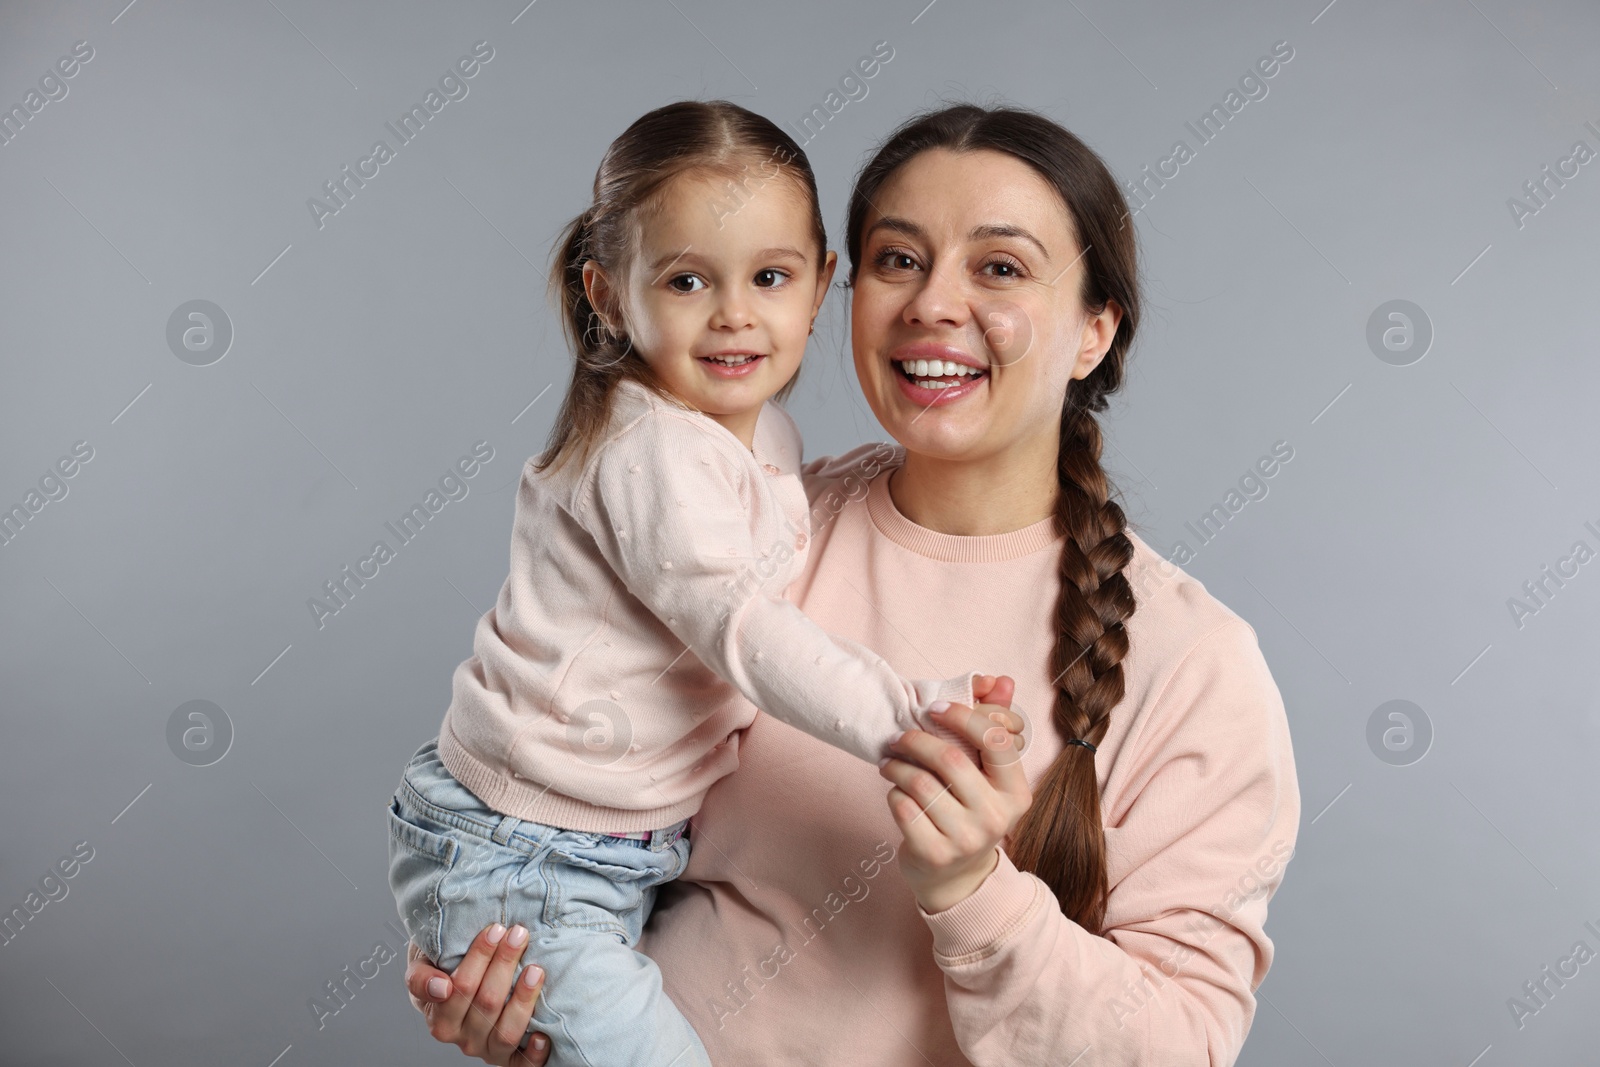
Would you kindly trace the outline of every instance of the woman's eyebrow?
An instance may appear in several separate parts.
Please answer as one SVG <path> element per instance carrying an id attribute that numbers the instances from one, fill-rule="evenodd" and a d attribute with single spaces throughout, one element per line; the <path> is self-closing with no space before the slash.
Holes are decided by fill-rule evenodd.
<path id="1" fill-rule="evenodd" d="M 882 216 L 867 229 L 867 236 L 879 229 L 883 229 L 902 234 L 915 240 L 925 240 L 927 235 L 925 231 L 920 226 L 908 219 L 896 216 Z"/>
<path id="2" fill-rule="evenodd" d="M 985 224 L 974 228 L 969 235 L 972 239 L 1005 238 L 1017 238 L 1025 240 L 1035 245 L 1048 262 L 1051 257 L 1041 242 L 1025 229 L 1009 224 Z"/>
<path id="3" fill-rule="evenodd" d="M 1002 238 L 1016 238 L 1028 241 L 1037 247 L 1048 263 L 1050 259 L 1049 253 L 1038 239 L 1025 229 L 1011 224 L 992 223 L 975 226 L 969 233 L 969 238 L 975 240 Z M 868 229 L 868 234 L 880 228 L 899 233 L 916 240 L 927 240 L 927 233 L 922 227 L 908 219 L 896 216 L 883 216 Z"/>

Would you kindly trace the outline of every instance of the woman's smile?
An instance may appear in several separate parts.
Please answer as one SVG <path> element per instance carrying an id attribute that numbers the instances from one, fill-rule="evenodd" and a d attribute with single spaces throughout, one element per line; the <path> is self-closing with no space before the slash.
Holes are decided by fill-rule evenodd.
<path id="1" fill-rule="evenodd" d="M 901 345 L 890 354 L 890 363 L 902 394 L 914 403 L 925 407 L 951 404 L 978 391 L 989 379 L 988 369 L 959 348 L 926 342 Z"/>

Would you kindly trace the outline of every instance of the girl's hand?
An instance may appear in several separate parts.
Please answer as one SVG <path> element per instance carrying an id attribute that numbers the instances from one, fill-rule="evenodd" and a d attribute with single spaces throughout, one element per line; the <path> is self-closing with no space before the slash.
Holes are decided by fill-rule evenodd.
<path id="1" fill-rule="evenodd" d="M 880 769 L 880 774 L 894 783 L 887 796 L 888 808 L 905 837 L 898 855 L 899 867 L 924 911 L 938 913 L 969 897 L 998 865 L 998 843 L 1008 835 L 1031 805 L 1032 793 L 1021 766 L 1023 719 L 1009 709 L 1015 682 L 1008 677 L 979 676 L 973 689 L 980 702 L 976 708 L 955 704 L 938 716 L 944 724 L 965 737 L 980 750 L 984 766 L 979 770 L 960 749 L 921 730 L 908 731 L 891 746 L 895 754 Z"/>
<path id="2" fill-rule="evenodd" d="M 413 1005 L 427 1017 L 429 1033 L 438 1041 L 455 1044 L 463 1053 L 503 1067 L 543 1067 L 549 1055 L 548 1036 L 535 1031 L 525 1050 L 518 1049 L 544 981 L 543 969 L 530 965 L 517 983 L 514 996 L 507 1000 L 516 967 L 528 942 L 525 929 L 515 926 L 510 935 L 501 924 L 494 924 L 479 934 L 452 975 L 432 967 L 414 945 L 408 943 L 405 982 Z"/>

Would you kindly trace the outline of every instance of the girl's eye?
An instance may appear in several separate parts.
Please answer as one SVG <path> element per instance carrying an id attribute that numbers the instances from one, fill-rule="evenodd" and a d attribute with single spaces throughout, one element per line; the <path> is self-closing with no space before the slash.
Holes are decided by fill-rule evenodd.
<path id="1" fill-rule="evenodd" d="M 874 261 L 875 265 L 881 267 L 887 266 L 891 269 L 914 269 L 916 260 L 908 253 L 891 247 L 880 251 Z"/>
<path id="2" fill-rule="evenodd" d="M 777 288 L 782 284 L 783 280 L 789 277 L 788 273 L 774 268 L 767 268 L 756 273 L 755 278 L 757 286 L 763 288 Z M 772 279 L 768 282 L 764 282 L 763 279 Z"/>
<path id="3" fill-rule="evenodd" d="M 694 288 L 679 288 L 678 283 L 684 281 L 698 284 L 700 288 L 704 288 L 705 284 L 703 280 L 692 274 L 682 274 L 669 280 L 668 284 L 675 292 L 686 293 L 693 292 L 698 290 Z"/>

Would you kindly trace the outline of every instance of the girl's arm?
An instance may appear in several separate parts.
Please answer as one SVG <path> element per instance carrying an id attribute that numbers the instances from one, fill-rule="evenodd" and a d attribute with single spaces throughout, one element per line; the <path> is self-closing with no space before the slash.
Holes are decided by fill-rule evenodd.
<path id="1" fill-rule="evenodd" d="M 1044 881 L 1015 867 L 1002 849 L 994 872 L 968 897 L 933 914 L 918 908 L 932 933 L 935 959 L 944 973 L 947 1004 L 961 1050 L 976 1067 L 1071 1063 L 1151 1067 L 1225 1067 L 1234 1063 L 1256 1012 L 1255 992 L 1273 959 L 1273 945 L 1264 930 L 1268 901 L 1280 884 L 1296 841 L 1300 801 L 1285 711 L 1249 624 L 1234 619 L 1198 642 L 1175 672 L 1146 723 L 1134 724 L 1103 795 L 1111 884 L 1104 936 L 1096 936 L 1067 918 Z"/>
<path id="2" fill-rule="evenodd" d="M 599 448 L 575 491 L 574 516 L 592 535 L 603 557 L 623 582 L 702 662 L 760 709 L 828 743 L 873 763 L 888 754 L 887 743 L 903 730 L 925 729 L 949 740 L 955 736 L 925 716 L 929 705 L 939 701 L 972 705 L 972 672 L 947 680 L 905 680 L 870 648 L 824 631 L 788 601 L 761 588 L 798 551 L 796 530 L 787 530 L 772 544 L 754 544 L 749 509 L 758 496 L 731 453 L 737 443 L 719 441 L 680 414 L 658 411 L 642 417 Z"/>

